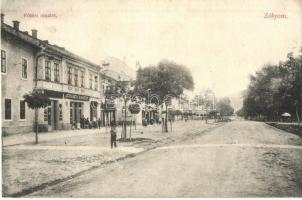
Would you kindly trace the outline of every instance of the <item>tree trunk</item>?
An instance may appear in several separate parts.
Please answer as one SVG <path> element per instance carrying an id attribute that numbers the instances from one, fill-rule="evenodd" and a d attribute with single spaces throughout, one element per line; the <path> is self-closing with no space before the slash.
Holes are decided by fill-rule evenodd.
<path id="1" fill-rule="evenodd" d="M 132 125 L 133 119 L 132 121 L 132 117 L 131 115 L 131 119 L 130 130 L 130 141 L 131 139 L 131 133 Z"/>
<path id="2" fill-rule="evenodd" d="M 136 129 L 136 113 L 135 116 L 135 125 L 134 123 L 135 127 L 135 131 Z"/>
<path id="3" fill-rule="evenodd" d="M 35 130 L 36 128 L 35 133 L 35 144 L 38 144 L 38 109 L 35 109 Z"/>
<path id="4" fill-rule="evenodd" d="M 300 124 L 300 120 L 298 111 L 298 107 L 296 105 L 296 115 L 299 126 Z"/>
<path id="5" fill-rule="evenodd" d="M 167 125 L 168 119 L 167 120 L 168 117 L 168 109 L 167 111 L 168 107 L 166 103 L 166 115 L 164 124 L 164 128 L 165 132 L 168 132 L 168 123 Z"/>

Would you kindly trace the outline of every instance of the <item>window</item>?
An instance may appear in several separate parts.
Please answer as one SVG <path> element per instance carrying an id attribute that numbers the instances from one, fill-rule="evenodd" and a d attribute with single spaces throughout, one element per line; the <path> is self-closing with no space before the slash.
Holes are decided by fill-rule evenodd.
<path id="1" fill-rule="evenodd" d="M 25 102 L 26 101 L 22 100 L 20 102 L 20 119 L 23 120 L 26 118 L 26 109 Z"/>
<path id="2" fill-rule="evenodd" d="M 5 99 L 5 108 L 4 106 L 5 112 L 5 120 L 11 120 L 12 118 L 12 110 L 11 99 Z"/>
<path id="3" fill-rule="evenodd" d="M 23 58 L 22 59 L 22 78 L 27 79 L 27 60 Z"/>
<path id="4" fill-rule="evenodd" d="M 70 102 L 70 124 L 73 124 L 73 111 L 74 103 L 72 102 Z"/>
<path id="5" fill-rule="evenodd" d="M 84 71 L 81 71 L 81 87 L 84 87 L 84 79 L 85 81 L 84 76 Z"/>
<path id="6" fill-rule="evenodd" d="M 74 82 L 75 86 L 78 86 L 78 69 L 74 69 Z"/>
<path id="7" fill-rule="evenodd" d="M 6 51 L 2 50 L 1 51 L 1 71 L 2 73 L 6 73 Z"/>
<path id="8" fill-rule="evenodd" d="M 94 77 L 95 81 L 95 90 L 99 89 L 98 88 L 98 76 L 96 76 Z"/>
<path id="9" fill-rule="evenodd" d="M 67 74 L 68 84 L 72 84 L 72 70 L 71 66 L 68 66 L 67 70 Z"/>
<path id="10" fill-rule="evenodd" d="M 59 72 L 60 68 L 59 70 L 59 64 L 58 63 L 54 63 L 54 81 L 56 82 L 60 82 L 60 70 Z"/>
<path id="11" fill-rule="evenodd" d="M 45 64 L 45 80 L 47 81 L 51 81 L 51 65 L 50 61 L 46 61 Z"/>
<path id="12" fill-rule="evenodd" d="M 89 88 L 92 89 L 92 74 L 89 74 Z"/>
<path id="13" fill-rule="evenodd" d="M 44 110 L 44 121 L 47 122 L 48 120 L 48 107 L 45 107 Z"/>

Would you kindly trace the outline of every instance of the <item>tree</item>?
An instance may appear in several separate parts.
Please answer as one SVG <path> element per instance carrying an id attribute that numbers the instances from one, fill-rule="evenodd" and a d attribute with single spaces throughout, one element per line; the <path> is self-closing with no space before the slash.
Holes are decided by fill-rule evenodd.
<path id="1" fill-rule="evenodd" d="M 222 116 L 229 116 L 233 114 L 234 113 L 234 109 L 231 105 L 231 102 L 229 98 L 227 97 L 226 97 L 219 99 L 219 100 L 217 104 L 217 110 L 220 114 Z"/>
<path id="2" fill-rule="evenodd" d="M 38 144 L 38 111 L 40 108 L 44 108 L 47 107 L 50 101 L 49 98 L 43 91 L 39 90 L 34 90 L 30 93 L 26 94 L 23 96 L 25 101 L 30 109 L 34 109 L 35 111 L 35 126 L 34 124 L 35 130 L 35 134 L 36 132 L 35 139 L 35 143 Z"/>
<path id="3" fill-rule="evenodd" d="M 244 96 L 243 107 L 243 112 L 245 117 L 278 121 L 281 114 L 288 111 L 292 116 L 296 116 L 297 123 L 300 123 L 302 112 L 302 48 L 299 55 L 295 57 L 293 53 L 289 53 L 285 62 L 281 62 L 277 65 L 266 65 L 254 75 L 250 77 L 250 83 Z"/>
<path id="4" fill-rule="evenodd" d="M 161 105 L 165 105 L 167 111 L 169 102 L 169 96 L 178 97 L 183 93 L 184 89 L 191 90 L 194 88 L 193 78 L 190 71 L 186 66 L 178 64 L 174 62 L 166 60 L 161 60 L 157 66 L 149 66 L 144 68 L 137 71 L 137 79 L 135 83 L 134 91 L 142 96 L 147 97 L 147 92 L 149 88 L 151 93 L 157 95 L 161 102 Z M 167 122 L 168 112 L 166 113 L 166 117 L 164 123 L 165 128 L 165 132 L 168 132 Z"/>
<path id="5" fill-rule="evenodd" d="M 287 108 L 291 113 L 295 115 L 299 124 L 300 124 L 300 121 L 302 113 L 302 58 L 302 49 L 301 47 L 300 54 L 296 57 L 294 57 L 292 53 L 288 53 L 286 62 L 281 64 L 280 68 L 282 69 L 284 73 L 280 88 L 280 92 L 282 92 L 281 99 L 283 107 Z"/>
<path id="6" fill-rule="evenodd" d="M 240 108 L 240 109 L 236 111 L 236 115 L 240 117 L 243 117 L 244 115 L 244 113 L 243 108 Z"/>
<path id="7" fill-rule="evenodd" d="M 124 121 L 123 126 L 122 139 L 126 140 L 127 136 L 127 103 L 130 99 L 131 101 L 131 96 L 133 93 L 133 92 L 130 88 L 130 84 L 132 84 L 128 81 L 117 81 L 116 84 L 111 86 L 109 90 L 106 91 L 105 95 L 105 99 L 111 99 L 122 98 L 124 102 Z"/>

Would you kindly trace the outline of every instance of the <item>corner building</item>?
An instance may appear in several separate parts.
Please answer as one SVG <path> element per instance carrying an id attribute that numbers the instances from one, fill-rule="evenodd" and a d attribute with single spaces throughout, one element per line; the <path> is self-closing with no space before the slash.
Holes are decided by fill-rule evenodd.
<path id="1" fill-rule="evenodd" d="M 4 15 L 1 15 L 1 87 L 2 95 L 1 99 L 2 115 L 2 130 L 3 134 L 12 134 L 33 131 L 34 117 L 34 111 L 28 108 L 23 99 L 23 95 L 35 89 L 40 89 L 50 96 L 51 102 L 45 109 L 40 109 L 38 115 L 39 130 L 50 131 L 64 129 L 68 129 L 79 126 L 81 116 L 87 118 L 91 121 L 96 121 L 100 116 L 101 95 L 100 90 L 100 66 L 97 65 L 68 51 L 65 48 L 49 44 L 48 41 L 38 39 L 37 34 L 37 30 L 32 30 L 31 36 L 28 32 L 19 30 L 19 21 L 14 21 L 12 27 L 4 23 Z"/>

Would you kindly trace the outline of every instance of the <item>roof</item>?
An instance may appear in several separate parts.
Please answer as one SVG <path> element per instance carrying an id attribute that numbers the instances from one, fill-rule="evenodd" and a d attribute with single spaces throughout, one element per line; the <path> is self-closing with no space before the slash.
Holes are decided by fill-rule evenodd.
<path id="1" fill-rule="evenodd" d="M 120 77 L 120 80 L 125 80 L 128 81 L 132 79 L 135 79 L 136 74 L 135 70 L 130 67 L 123 61 L 118 58 L 114 57 L 108 57 L 104 60 L 103 61 L 103 65 L 105 68 L 104 72 L 108 71 L 107 70 L 111 72 L 106 72 L 111 75 L 112 75 L 112 78 L 119 80 L 118 78 Z"/>
<path id="2" fill-rule="evenodd" d="M 49 44 L 46 40 L 44 41 L 40 39 L 34 37 L 30 35 L 25 31 L 17 30 L 8 24 L 2 23 L 1 26 L 1 31 L 4 31 L 11 34 L 16 37 L 25 42 L 35 47 L 42 49 L 53 51 L 58 53 L 61 55 L 74 59 L 94 67 L 98 67 L 100 66 L 96 64 L 71 52 L 62 47 L 55 45 Z"/>
<path id="3" fill-rule="evenodd" d="M 129 80 L 128 77 L 121 77 L 123 76 L 118 73 L 114 71 L 108 69 L 104 69 L 106 70 L 102 71 L 102 75 L 103 73 L 104 75 L 109 77 L 117 81 L 125 81 Z"/>

